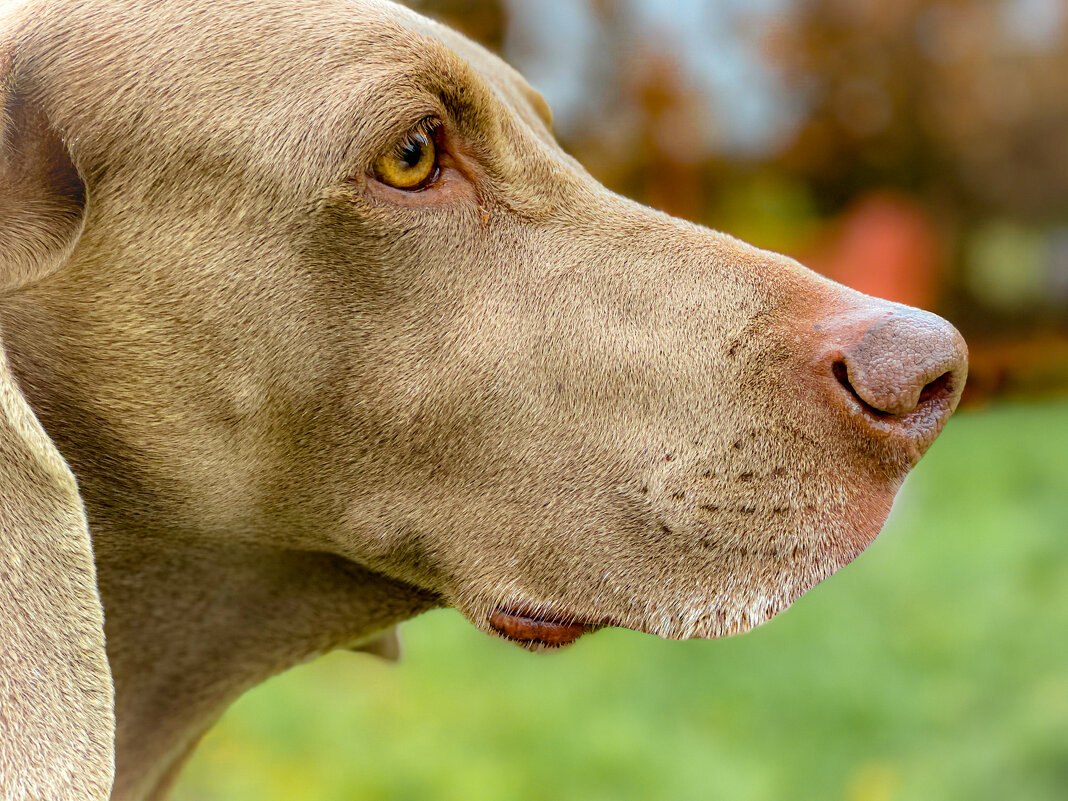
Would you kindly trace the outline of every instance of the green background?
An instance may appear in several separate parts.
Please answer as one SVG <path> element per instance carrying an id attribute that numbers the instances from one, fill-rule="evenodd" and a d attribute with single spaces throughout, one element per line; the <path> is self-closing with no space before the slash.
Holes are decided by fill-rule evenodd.
<path id="1" fill-rule="evenodd" d="M 1016 801 L 1068 799 L 1068 405 L 1062 403 L 964 413 L 956 417 L 907 482 L 884 533 L 858 561 L 804 596 L 792 609 L 750 634 L 720 641 L 669 642 L 627 631 L 603 631 L 556 655 L 533 655 L 478 633 L 453 610 L 434 612 L 403 626 L 403 660 L 394 666 L 365 655 L 337 653 L 278 677 L 244 696 L 206 738 L 175 792 L 177 801 L 400 799 L 414 801 L 687 799 L 900 801 Z"/>

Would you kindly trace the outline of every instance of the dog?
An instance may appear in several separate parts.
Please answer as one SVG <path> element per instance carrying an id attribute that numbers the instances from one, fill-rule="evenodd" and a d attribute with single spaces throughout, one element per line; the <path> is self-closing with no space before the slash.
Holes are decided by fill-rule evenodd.
<path id="1" fill-rule="evenodd" d="M 563 647 L 601 626 L 623 626 L 667 638 L 720 637 L 758 626 L 857 555 L 879 532 L 898 487 L 955 409 L 967 375 L 967 349 L 957 330 L 936 315 L 859 295 L 777 255 L 611 194 L 555 143 L 547 104 L 511 67 L 455 32 L 384 0 L 8 0 L 0 13 L 0 508 L 4 553 L 0 566 L 0 793 L 6 799 L 162 799 L 199 737 L 242 691 L 298 662 L 342 646 L 390 652 L 390 627 L 431 607 L 454 605 L 479 629 L 536 651 Z"/>

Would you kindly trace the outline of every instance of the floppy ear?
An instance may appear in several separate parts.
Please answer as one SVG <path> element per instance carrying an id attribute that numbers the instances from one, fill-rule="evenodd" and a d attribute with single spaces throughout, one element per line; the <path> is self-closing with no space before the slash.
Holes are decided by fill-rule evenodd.
<path id="1" fill-rule="evenodd" d="M 112 682 L 104 647 L 103 620 L 87 523 L 74 476 L 27 404 L 8 365 L 0 331 L 0 799 L 107 799 L 112 785 L 114 727 Z M 85 188 L 61 140 L 43 114 L 15 91 L 10 55 L 0 45 L 0 298 L 60 268 L 73 250 L 84 223 Z"/>

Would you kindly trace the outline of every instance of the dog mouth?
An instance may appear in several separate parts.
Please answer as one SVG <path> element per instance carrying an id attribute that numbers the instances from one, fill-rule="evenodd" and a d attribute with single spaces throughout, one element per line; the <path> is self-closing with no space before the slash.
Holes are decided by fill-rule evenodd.
<path id="1" fill-rule="evenodd" d="M 553 568 L 553 575 L 568 575 L 565 587 L 558 578 L 545 587 L 536 575 L 512 578 L 503 586 L 480 587 L 449 601 L 482 631 L 531 651 L 554 651 L 574 644 L 584 635 L 606 628 L 620 628 L 673 640 L 715 639 L 744 633 L 775 617 L 813 587 L 854 560 L 877 536 L 890 509 L 895 487 L 878 480 L 868 484 L 857 482 L 837 505 L 815 506 L 768 519 L 781 528 L 765 525 L 741 532 L 699 519 L 674 540 L 662 542 L 663 555 L 643 561 L 633 554 L 629 563 L 635 566 L 624 581 L 610 580 L 609 571 L 595 554 Z M 667 572 L 663 559 L 680 567 Z M 767 504 L 787 503 L 775 495 Z M 615 559 L 617 550 L 603 556 Z"/>
<path id="2" fill-rule="evenodd" d="M 488 620 L 490 628 L 500 636 L 529 648 L 545 647 L 558 648 L 573 644 L 583 635 L 613 624 L 610 620 L 596 623 L 572 615 L 562 614 L 550 610 L 540 612 L 526 607 L 509 607 L 499 606 L 490 613 Z"/>
<path id="3" fill-rule="evenodd" d="M 808 590 L 853 560 L 873 537 L 843 540 L 837 548 L 821 555 L 817 551 L 798 557 L 791 563 L 749 564 L 723 564 L 702 578 L 680 583 L 676 594 L 643 603 L 630 599 L 598 595 L 599 601 L 591 611 L 581 614 L 569 603 L 517 600 L 504 600 L 487 611 L 469 617 L 485 631 L 530 651 L 554 651 L 574 644 L 584 635 L 606 628 L 620 628 L 674 640 L 715 639 L 744 633 L 768 621 L 789 607 Z"/>

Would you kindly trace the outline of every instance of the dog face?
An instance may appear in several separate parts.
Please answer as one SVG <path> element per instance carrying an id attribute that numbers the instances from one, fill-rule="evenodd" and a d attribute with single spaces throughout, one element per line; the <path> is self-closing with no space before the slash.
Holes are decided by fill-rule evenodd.
<path id="1" fill-rule="evenodd" d="M 27 75 L 24 93 L 60 135 L 85 187 L 84 227 L 66 264 L 7 303 L 4 328 L 24 391 L 78 477 L 90 519 L 192 536 L 326 550 L 433 593 L 484 628 L 530 647 L 568 644 L 593 627 L 617 624 L 672 638 L 728 635 L 762 623 L 860 552 L 880 530 L 899 484 L 955 407 L 967 373 L 964 344 L 952 327 L 933 315 L 860 296 L 783 257 L 621 199 L 596 183 L 551 137 L 545 104 L 512 69 L 460 36 L 401 8 L 382 2 L 155 4 L 126 1 L 99 13 L 86 6 L 25 24 L 16 75 Z M 55 331 L 48 344 L 20 337 L 19 331 Z"/>

